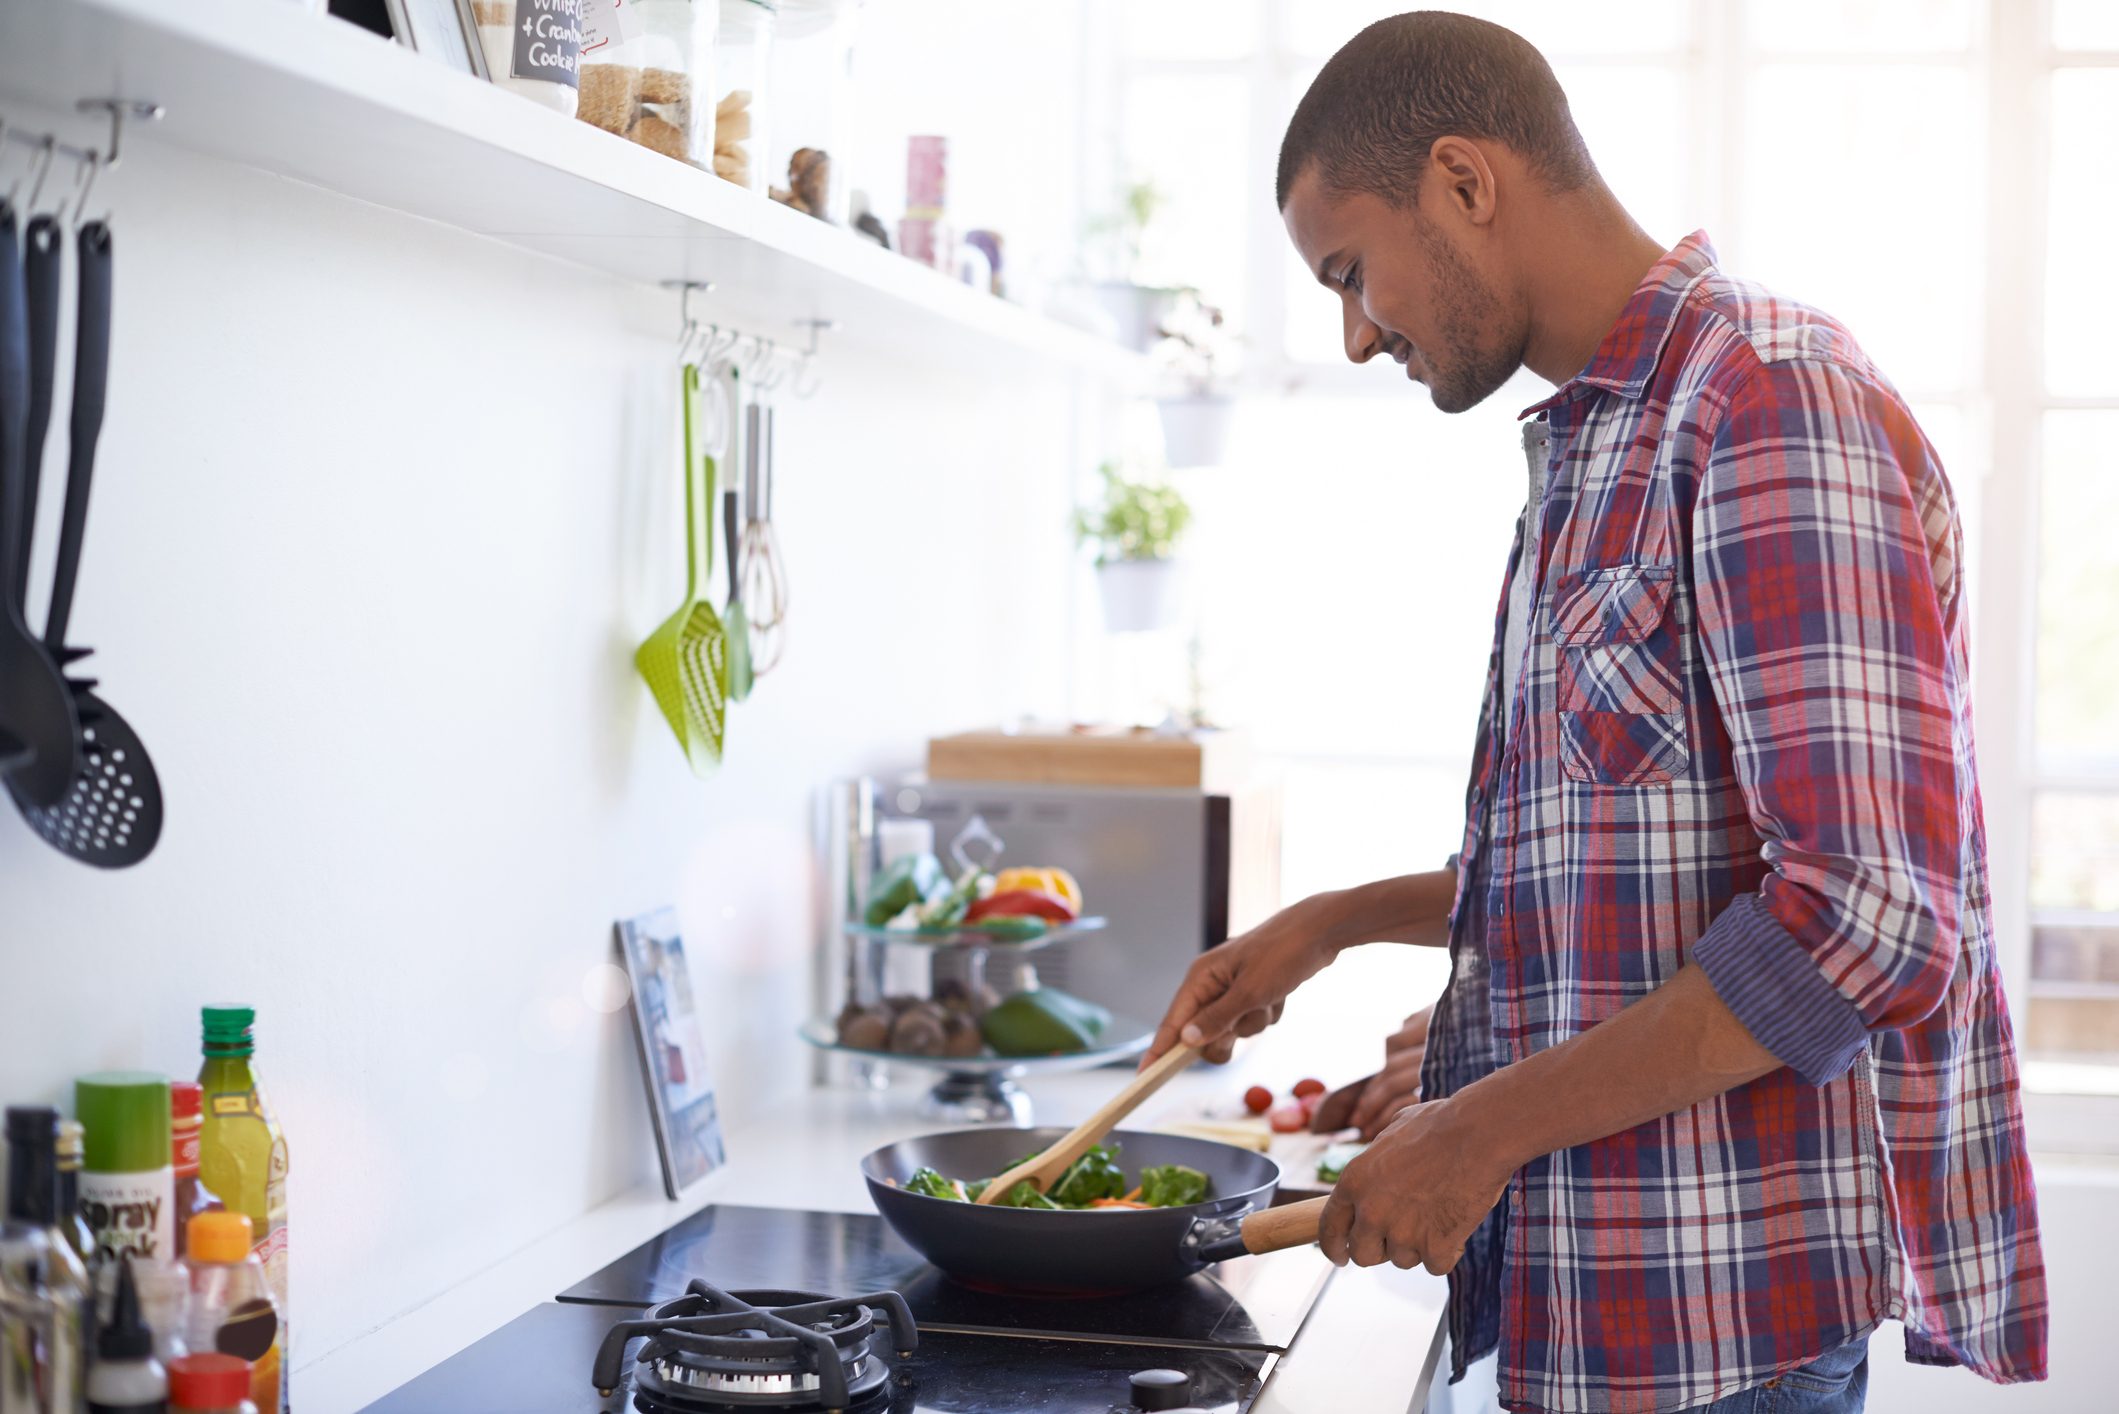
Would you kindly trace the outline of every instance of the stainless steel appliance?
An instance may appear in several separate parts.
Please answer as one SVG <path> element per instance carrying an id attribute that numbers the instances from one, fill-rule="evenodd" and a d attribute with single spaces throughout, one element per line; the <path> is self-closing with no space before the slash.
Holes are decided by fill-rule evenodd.
<path id="1" fill-rule="evenodd" d="M 1109 919 L 1107 930 L 1037 952 L 1026 964 L 1044 985 L 1057 986 L 1122 1013 L 1155 1018 L 1199 953 L 1263 919 L 1280 905 L 1280 795 L 1269 780 L 1228 793 L 1178 788 L 1076 787 L 906 778 L 844 782 L 835 791 L 828 830 L 832 893 L 824 907 L 834 926 L 864 899 L 881 821 L 908 818 L 927 820 L 946 859 L 948 844 L 977 818 L 1006 844 L 1005 863 L 1067 868 L 1082 883 L 1088 911 Z M 842 998 L 844 939 L 833 936 L 819 975 L 818 1013 L 829 1016 Z M 1005 991 L 1009 978 L 990 978 Z"/>

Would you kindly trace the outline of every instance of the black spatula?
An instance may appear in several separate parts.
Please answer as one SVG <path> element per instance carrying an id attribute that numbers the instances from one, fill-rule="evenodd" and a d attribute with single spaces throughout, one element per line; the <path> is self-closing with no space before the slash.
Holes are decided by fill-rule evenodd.
<path id="1" fill-rule="evenodd" d="M 28 303 L 16 212 L 11 202 L 0 198 L 0 763 L 6 763 L 7 784 L 18 800 L 39 808 L 53 806 L 64 798 L 75 773 L 76 716 L 74 702 L 57 666 L 28 630 L 15 591 L 20 536 L 19 518 L 25 505 L 26 446 L 31 388 Z"/>

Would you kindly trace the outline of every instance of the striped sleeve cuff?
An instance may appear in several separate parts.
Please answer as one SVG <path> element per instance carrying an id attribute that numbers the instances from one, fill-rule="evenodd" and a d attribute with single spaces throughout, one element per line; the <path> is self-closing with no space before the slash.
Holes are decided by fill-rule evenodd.
<path id="1" fill-rule="evenodd" d="M 1811 1085 L 1821 1085 L 1843 1073 L 1867 1043 L 1867 1030 L 1857 1009 L 1827 981 L 1801 943 L 1768 911 L 1758 893 L 1738 896 L 1695 942 L 1692 953 L 1720 997 L 1759 1043 Z"/>

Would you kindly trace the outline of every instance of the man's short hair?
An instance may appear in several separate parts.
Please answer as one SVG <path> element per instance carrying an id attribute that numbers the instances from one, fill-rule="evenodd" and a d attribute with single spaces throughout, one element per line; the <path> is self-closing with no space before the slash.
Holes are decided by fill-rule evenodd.
<path id="1" fill-rule="evenodd" d="M 1278 161 L 1277 202 L 1284 209 L 1296 178 L 1313 162 L 1335 196 L 1367 191 L 1403 208 L 1413 207 L 1434 141 L 1449 135 L 1501 142 L 1525 159 L 1555 192 L 1574 190 L 1593 183 L 1598 176 L 1552 69 L 1536 48 L 1509 29 L 1473 17 L 1442 11 L 1416 11 L 1374 22 L 1343 46 L 1321 70 L 1290 119 Z"/>

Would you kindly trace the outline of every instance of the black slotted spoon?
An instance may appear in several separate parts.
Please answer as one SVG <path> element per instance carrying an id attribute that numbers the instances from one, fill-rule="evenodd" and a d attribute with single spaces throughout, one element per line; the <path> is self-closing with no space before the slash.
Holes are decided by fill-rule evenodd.
<path id="1" fill-rule="evenodd" d="M 164 820 L 160 782 L 143 742 L 128 722 L 93 692 L 94 680 L 67 680 L 80 714 L 80 766 L 58 803 L 42 808 L 16 795 L 24 817 L 48 844 L 82 863 L 113 869 L 138 864 L 156 847 Z M 68 470 L 60 540 L 44 643 L 53 660 L 72 663 L 88 656 L 90 649 L 67 646 L 65 641 L 84 540 L 95 453 L 106 401 L 112 301 L 112 243 L 108 226 L 99 221 L 85 224 L 78 233 L 79 272 L 75 378 L 70 423 Z"/>
<path id="2" fill-rule="evenodd" d="M 17 801 L 48 808 L 64 798 L 74 773 L 77 723 L 74 702 L 59 669 L 27 628 L 14 589 L 20 532 L 15 520 L 27 503 L 25 456 L 31 394 L 30 317 L 16 212 L 12 202 L 0 197 L 0 766 Z"/>

